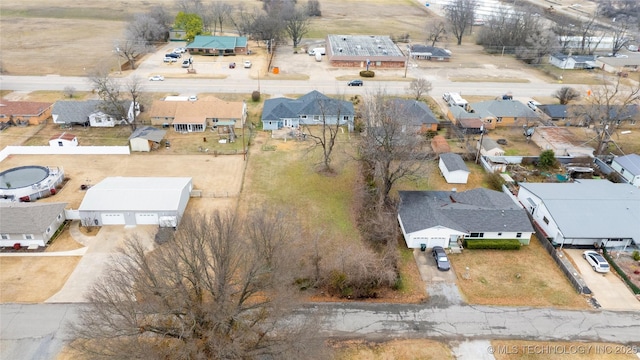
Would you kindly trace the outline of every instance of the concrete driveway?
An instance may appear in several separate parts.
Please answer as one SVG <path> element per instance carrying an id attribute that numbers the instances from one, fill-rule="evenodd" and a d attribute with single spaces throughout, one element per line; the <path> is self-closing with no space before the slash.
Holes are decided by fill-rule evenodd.
<path id="1" fill-rule="evenodd" d="M 423 252 L 418 249 L 414 249 L 413 255 L 419 270 L 421 278 L 426 283 L 426 290 L 429 296 L 429 305 L 436 307 L 447 307 L 447 306 L 464 304 L 464 301 L 457 287 L 455 270 L 452 268 L 448 271 L 441 271 L 437 269 L 436 263 L 431 254 L 431 248 Z"/>
<path id="2" fill-rule="evenodd" d="M 564 253 L 567 254 L 576 266 L 577 269 L 581 274 L 584 280 L 598 302 L 604 309 L 619 310 L 640 310 L 640 302 L 627 287 L 625 283 L 615 274 L 612 268 L 610 273 L 603 274 L 595 272 L 591 267 L 587 261 L 583 259 L 582 254 L 585 250 L 575 249 L 564 249 Z"/>

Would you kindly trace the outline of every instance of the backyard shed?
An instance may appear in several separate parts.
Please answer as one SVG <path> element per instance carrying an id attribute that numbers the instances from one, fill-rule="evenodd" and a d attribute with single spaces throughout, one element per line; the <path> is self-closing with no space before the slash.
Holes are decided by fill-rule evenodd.
<path id="1" fill-rule="evenodd" d="M 453 153 L 444 153 L 440 155 L 439 166 L 441 172 L 445 179 L 447 183 L 463 184 L 467 184 L 468 177 L 470 172 L 468 168 L 460 155 Z"/>
<path id="2" fill-rule="evenodd" d="M 157 129 L 151 126 L 144 126 L 146 127 L 137 128 L 132 134 L 129 138 L 130 145 L 131 151 L 148 152 L 153 149 L 157 148 L 164 138 L 166 134 L 166 130 Z"/>
<path id="3" fill-rule="evenodd" d="M 77 136 L 67 132 L 63 132 L 52 136 L 49 140 L 49 145 L 53 147 L 59 147 L 78 146 L 78 141 Z"/>
<path id="4" fill-rule="evenodd" d="M 191 177 L 109 177 L 88 189 L 78 211 L 83 224 L 99 226 L 108 225 L 158 225 L 162 227 L 173 227 L 177 226 L 186 208 L 193 186 Z"/>

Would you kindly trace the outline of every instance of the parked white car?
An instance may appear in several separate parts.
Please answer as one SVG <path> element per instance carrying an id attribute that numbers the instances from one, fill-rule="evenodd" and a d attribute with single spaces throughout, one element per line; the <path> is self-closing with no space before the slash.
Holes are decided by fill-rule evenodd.
<path id="1" fill-rule="evenodd" d="M 251 61 L 247 60 L 243 62 L 245 63 L 243 64 L 244 68 L 251 68 L 252 64 Z"/>
<path id="2" fill-rule="evenodd" d="M 177 61 L 177 59 L 172 57 L 164 57 L 163 62 L 168 63 L 173 63 Z"/>
<path id="3" fill-rule="evenodd" d="M 173 53 L 184 53 L 186 52 L 186 48 L 182 47 L 178 47 L 178 48 L 173 49 Z"/>
<path id="4" fill-rule="evenodd" d="M 164 81 L 164 76 L 160 75 L 154 75 L 149 78 L 149 81 Z"/>
<path id="5" fill-rule="evenodd" d="M 588 250 L 583 253 L 583 258 L 585 258 L 589 264 L 590 264 L 594 271 L 601 273 L 606 273 L 610 271 L 610 267 L 608 263 L 604 257 L 597 252 L 592 250 Z"/>
<path id="6" fill-rule="evenodd" d="M 527 105 L 531 110 L 536 111 L 538 106 L 539 106 L 542 104 L 534 100 L 532 100 L 527 102 Z"/>

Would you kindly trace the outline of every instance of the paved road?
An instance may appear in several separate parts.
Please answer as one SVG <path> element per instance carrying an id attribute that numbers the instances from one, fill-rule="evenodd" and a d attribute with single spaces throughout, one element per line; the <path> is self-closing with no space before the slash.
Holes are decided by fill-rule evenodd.
<path id="1" fill-rule="evenodd" d="M 433 307 L 429 304 L 419 305 L 332 303 L 328 304 L 314 304 L 301 311 L 301 315 L 320 312 L 327 315 L 320 328 L 327 336 L 339 338 L 363 338 L 373 340 L 386 340 L 396 338 L 427 338 L 443 341 L 506 339 L 582 341 L 592 342 L 599 341 L 640 345 L 640 312 L 586 311 L 455 305 L 443 308 Z M 65 331 L 66 324 L 77 320 L 77 311 L 82 304 L 0 304 L 0 359 L 50 359 L 61 350 L 69 335 Z"/>

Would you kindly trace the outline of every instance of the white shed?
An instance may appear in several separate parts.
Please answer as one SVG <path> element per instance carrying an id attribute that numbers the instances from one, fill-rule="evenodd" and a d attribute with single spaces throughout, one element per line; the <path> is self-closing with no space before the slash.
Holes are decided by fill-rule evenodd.
<path id="1" fill-rule="evenodd" d="M 505 152 L 497 143 L 497 142 L 490 138 L 484 137 L 481 145 L 479 140 L 475 149 L 480 149 L 481 155 L 486 156 L 494 156 L 492 157 L 500 156 L 504 156 Z"/>
<path id="2" fill-rule="evenodd" d="M 188 177 L 109 177 L 88 189 L 78 211 L 83 224 L 92 224 L 97 226 L 108 225 L 146 225 L 177 226 L 186 208 L 192 188 L 192 178 Z"/>
<path id="3" fill-rule="evenodd" d="M 77 136 L 67 132 L 63 132 L 52 136 L 49 140 L 49 145 L 52 147 L 78 146 L 78 141 Z"/>
<path id="4" fill-rule="evenodd" d="M 166 130 L 157 129 L 151 126 L 144 126 L 146 127 L 137 128 L 132 134 L 129 138 L 130 145 L 131 151 L 148 152 L 155 148 L 157 148 L 166 135 Z"/>
<path id="5" fill-rule="evenodd" d="M 468 168 L 465 164 L 461 156 L 457 154 L 453 153 L 444 153 L 440 155 L 439 166 L 441 172 L 447 182 L 447 183 L 460 184 L 466 184 L 470 172 Z"/>

